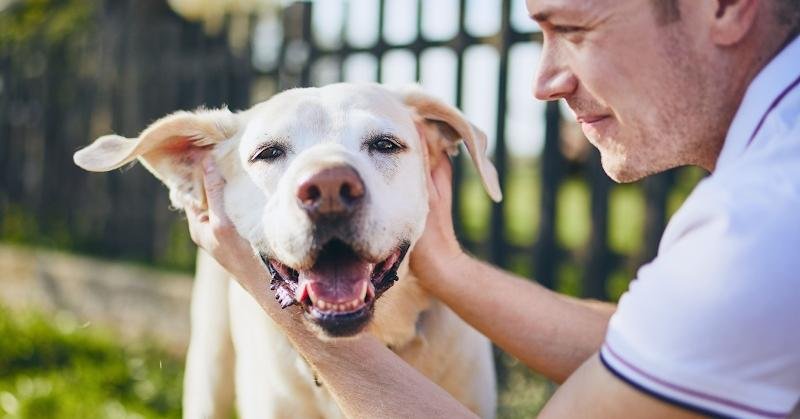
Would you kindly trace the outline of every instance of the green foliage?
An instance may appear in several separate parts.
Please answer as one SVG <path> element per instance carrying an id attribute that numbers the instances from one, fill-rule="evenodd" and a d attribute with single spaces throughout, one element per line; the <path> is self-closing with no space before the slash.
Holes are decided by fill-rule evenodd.
<path id="1" fill-rule="evenodd" d="M 0 51 L 7 51 L 11 49 L 24 49 L 35 45 L 48 48 L 61 45 L 69 41 L 75 36 L 83 33 L 92 25 L 92 16 L 95 5 L 95 1 L 81 0 L 10 0 L 10 4 L 0 11 Z"/>
<path id="2" fill-rule="evenodd" d="M 611 190 L 609 200 L 609 224 L 608 233 L 609 247 L 615 252 L 628 255 L 635 255 L 641 250 L 644 243 L 644 231 L 646 211 L 646 205 L 643 192 L 636 184 L 617 185 Z"/>
<path id="3" fill-rule="evenodd" d="M 590 199 L 590 194 L 587 183 L 582 180 L 572 178 L 565 181 L 559 189 L 557 196 L 556 237 L 558 242 L 567 249 L 577 249 L 587 244 L 589 239 L 591 230 Z"/>
<path id="4" fill-rule="evenodd" d="M 504 375 L 500 385 L 498 397 L 498 408 L 497 417 L 503 419 L 532 418 L 536 416 L 555 390 L 555 385 L 545 378 L 533 372 L 512 356 L 502 353 L 496 359 Z"/>
<path id="5" fill-rule="evenodd" d="M 155 418 L 179 417 L 182 368 L 180 361 L 149 345 L 121 348 L 111 335 L 95 330 L 90 324 L 80 325 L 67 315 L 45 316 L 37 314 L 13 312 L 0 308 L 0 334 L 4 343 L 0 346 L 0 417 L 17 418 Z"/>
<path id="6" fill-rule="evenodd" d="M 197 251 L 197 247 L 191 239 L 185 219 L 182 217 L 171 224 L 169 231 L 169 237 L 168 244 L 163 254 L 154 262 L 157 266 L 180 271 L 189 272 L 193 272 L 195 264 L 195 259 Z"/>
<path id="7" fill-rule="evenodd" d="M 29 243 L 39 236 L 39 223 L 30 211 L 25 211 L 20 205 L 8 204 L 5 209 L 5 214 L 0 215 L 0 237 L 5 241 L 12 243 Z"/>
<path id="8" fill-rule="evenodd" d="M 506 236 L 509 242 L 518 245 L 531 245 L 535 242 L 538 232 L 540 218 L 541 186 L 538 175 L 539 165 L 528 159 L 511 160 L 510 168 L 514 176 L 509 176 L 504 187 L 504 199 L 506 203 L 504 216 L 510 221 L 506 225 Z"/>

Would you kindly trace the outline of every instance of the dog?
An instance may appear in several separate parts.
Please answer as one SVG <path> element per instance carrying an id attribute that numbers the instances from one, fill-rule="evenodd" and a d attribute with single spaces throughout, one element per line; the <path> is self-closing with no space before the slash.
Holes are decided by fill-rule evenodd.
<path id="1" fill-rule="evenodd" d="M 323 339 L 338 339 L 369 332 L 479 416 L 494 417 L 496 405 L 496 383 L 490 342 L 420 287 L 405 257 L 424 230 L 428 207 L 427 172 L 436 159 L 457 153 L 459 142 L 463 141 L 488 193 L 496 201 L 502 199 L 497 174 L 486 154 L 486 136 L 458 110 L 423 92 L 417 85 L 394 90 L 378 84 L 338 83 L 319 88 L 300 88 L 284 91 L 247 110 L 234 113 L 225 108 L 174 113 L 154 122 L 135 140 L 108 134 L 73 155 L 76 165 L 93 172 L 112 171 L 137 159 L 168 187 L 173 208 L 205 207 L 201 161 L 210 154 L 226 180 L 224 208 L 240 235 L 247 240 L 268 269 L 264 292 L 272 292 L 283 308 L 303 310 L 305 323 Z M 240 418 L 311 417 L 337 418 L 343 416 L 323 384 L 255 300 L 210 257 L 199 252 L 191 312 L 192 333 L 185 372 L 183 411 L 187 418 L 225 417 L 235 401 Z"/>

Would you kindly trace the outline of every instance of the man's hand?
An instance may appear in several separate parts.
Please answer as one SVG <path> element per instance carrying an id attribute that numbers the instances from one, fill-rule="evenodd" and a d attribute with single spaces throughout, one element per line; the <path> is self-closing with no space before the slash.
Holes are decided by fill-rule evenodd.
<path id="1" fill-rule="evenodd" d="M 411 269 L 418 273 L 434 273 L 439 271 L 443 261 L 450 266 L 456 260 L 466 256 L 459 245 L 454 232 L 452 216 L 452 166 L 448 156 L 444 153 L 440 156 L 431 156 L 432 166 L 427 177 L 427 187 L 429 195 L 429 211 L 424 232 L 415 245 L 410 258 Z M 425 280 L 436 275 L 424 275 L 419 278 L 424 285 Z"/>
<path id="2" fill-rule="evenodd" d="M 200 247 L 206 251 L 224 268 L 230 273 L 247 289 L 267 278 L 267 272 L 255 255 L 248 242 L 238 234 L 233 224 L 225 213 L 223 195 L 225 182 L 211 158 L 207 158 L 203 161 L 204 177 L 204 186 L 207 199 L 207 209 L 193 208 L 186 208 L 187 216 L 191 238 Z"/>

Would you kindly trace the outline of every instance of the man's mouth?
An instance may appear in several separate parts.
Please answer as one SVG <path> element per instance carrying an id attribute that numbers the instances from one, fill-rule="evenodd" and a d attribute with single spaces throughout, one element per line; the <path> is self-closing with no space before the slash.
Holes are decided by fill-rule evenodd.
<path id="1" fill-rule="evenodd" d="M 330 336 L 351 336 L 361 331 L 371 317 L 375 300 L 393 285 L 397 278 L 397 271 L 409 247 L 407 242 L 401 243 L 388 257 L 377 263 L 370 262 L 355 252 L 351 246 L 339 240 L 335 239 L 325 244 L 318 254 L 312 267 L 304 270 L 295 270 L 275 259 L 262 254 L 262 258 L 271 275 L 271 289 L 276 292 L 276 298 L 283 308 L 297 303 L 301 306 L 309 320 L 318 325 Z"/>

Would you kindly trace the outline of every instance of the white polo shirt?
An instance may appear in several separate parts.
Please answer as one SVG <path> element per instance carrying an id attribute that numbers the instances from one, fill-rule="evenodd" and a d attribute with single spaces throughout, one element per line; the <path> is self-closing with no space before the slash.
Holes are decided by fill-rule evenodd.
<path id="1" fill-rule="evenodd" d="M 794 40 L 759 73 L 748 89 L 728 133 L 714 173 L 699 184 L 665 229 L 656 259 L 640 269 L 610 321 L 608 333 L 599 356 L 606 367 L 619 378 L 656 397 L 716 417 L 754 417 L 775 418 L 798 414 L 800 395 L 800 38 Z"/>

